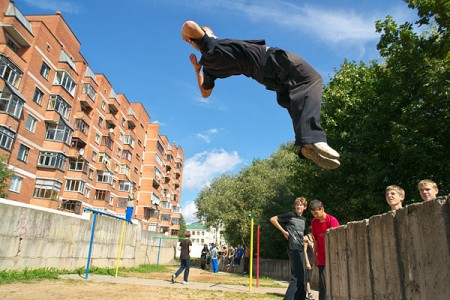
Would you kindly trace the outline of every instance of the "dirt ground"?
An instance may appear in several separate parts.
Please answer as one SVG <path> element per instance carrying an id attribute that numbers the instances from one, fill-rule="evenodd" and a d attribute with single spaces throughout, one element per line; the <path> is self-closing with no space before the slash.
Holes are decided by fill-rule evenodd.
<path id="1" fill-rule="evenodd" d="M 121 274 L 117 277 L 106 275 L 89 275 L 88 281 L 78 275 L 62 276 L 63 279 L 38 281 L 0 285 L 0 299 L 122 299 L 226 299 L 230 298 L 237 299 L 281 299 L 287 286 L 286 282 L 278 282 L 267 279 L 260 279 L 258 290 L 255 286 L 255 279 L 253 283 L 253 292 L 249 294 L 248 289 L 249 281 L 248 277 L 221 272 L 216 274 L 196 268 L 191 268 L 189 277 L 190 285 L 181 285 L 182 273 L 175 284 L 170 283 L 170 275 L 175 272 L 177 267 L 172 266 L 169 273 L 131 273 Z"/>

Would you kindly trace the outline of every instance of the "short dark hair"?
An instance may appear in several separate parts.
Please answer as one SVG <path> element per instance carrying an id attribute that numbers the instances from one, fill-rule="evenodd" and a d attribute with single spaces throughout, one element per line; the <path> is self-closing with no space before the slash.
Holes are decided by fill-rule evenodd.
<path id="1" fill-rule="evenodd" d="M 324 207 L 322 202 L 319 200 L 315 199 L 311 201 L 310 202 L 308 208 L 311 211 L 316 211 L 322 209 Z"/>
<path id="2" fill-rule="evenodd" d="M 187 233 L 186 231 L 184 236 L 188 238 L 192 235 L 191 234 L 188 230 Z"/>

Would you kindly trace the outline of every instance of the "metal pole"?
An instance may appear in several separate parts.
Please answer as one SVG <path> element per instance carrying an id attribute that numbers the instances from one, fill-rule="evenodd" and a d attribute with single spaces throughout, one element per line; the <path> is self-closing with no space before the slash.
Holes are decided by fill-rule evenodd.
<path id="1" fill-rule="evenodd" d="M 88 279 L 90 264 L 92 249 L 94 237 L 95 228 L 96 224 L 97 213 L 95 212 L 94 211 L 94 216 L 92 226 L 91 233 L 89 250 L 88 254 L 88 258 L 86 270 L 85 279 Z"/>
<path id="2" fill-rule="evenodd" d="M 257 258 L 256 267 L 256 287 L 260 286 L 259 285 L 260 266 L 260 225 L 258 225 L 257 228 L 257 255 L 256 260 Z"/>
<path id="3" fill-rule="evenodd" d="M 251 218 L 251 222 L 250 243 L 250 259 L 249 278 L 249 292 L 253 291 L 252 290 L 252 279 L 253 261 L 253 236 L 254 220 L 252 216 Z"/>
<path id="4" fill-rule="evenodd" d="M 115 276 L 116 278 L 118 274 L 118 270 L 120 261 L 122 247 L 123 243 L 124 233 L 126 221 L 123 221 L 122 227 L 120 240 L 119 244 L 119 248 L 117 261 L 116 264 Z"/>

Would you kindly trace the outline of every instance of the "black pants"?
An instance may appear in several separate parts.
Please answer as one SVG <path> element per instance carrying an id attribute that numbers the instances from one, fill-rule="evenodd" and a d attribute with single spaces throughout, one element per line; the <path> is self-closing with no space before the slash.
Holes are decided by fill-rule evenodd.
<path id="1" fill-rule="evenodd" d="M 319 300 L 326 300 L 326 286 L 325 275 L 326 277 L 325 270 L 325 266 L 318 266 L 319 272 Z"/>
<path id="2" fill-rule="evenodd" d="M 279 105 L 287 109 L 292 120 L 295 134 L 295 144 L 299 146 L 320 142 L 326 142 L 326 137 L 320 123 L 320 114 L 322 99 L 322 77 L 317 71 L 302 58 L 290 52 L 277 48 L 270 48 L 267 53 L 271 71 L 274 78 L 270 79 L 266 78 L 267 82 L 266 87 L 277 92 L 277 101 Z"/>
<path id="3" fill-rule="evenodd" d="M 304 300 L 306 297 L 306 288 L 305 265 L 305 258 L 303 250 L 288 250 L 289 257 L 291 266 L 291 279 L 287 290 L 284 297 L 284 300 Z"/>

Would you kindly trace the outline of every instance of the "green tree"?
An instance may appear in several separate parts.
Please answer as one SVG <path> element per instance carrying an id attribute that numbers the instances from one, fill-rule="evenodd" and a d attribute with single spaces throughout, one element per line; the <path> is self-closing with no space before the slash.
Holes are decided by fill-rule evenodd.
<path id="1" fill-rule="evenodd" d="M 7 163 L 9 159 L 9 155 L 2 155 L 4 156 L 0 156 L 0 197 L 2 198 L 6 198 L 7 196 L 6 190 L 9 186 L 9 180 L 14 173 L 12 170 L 8 169 L 8 165 Z"/>
<path id="2" fill-rule="evenodd" d="M 178 233 L 178 237 L 183 238 L 184 238 L 184 235 L 186 231 L 186 223 L 183 215 L 181 215 L 180 218 L 179 222 L 180 228 L 179 232 Z"/>

